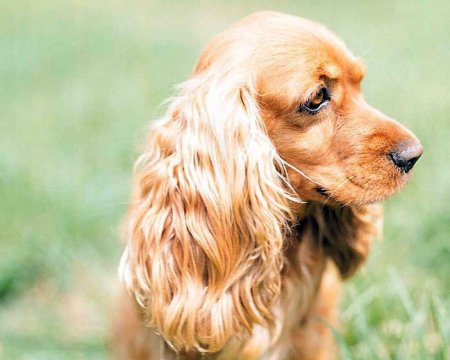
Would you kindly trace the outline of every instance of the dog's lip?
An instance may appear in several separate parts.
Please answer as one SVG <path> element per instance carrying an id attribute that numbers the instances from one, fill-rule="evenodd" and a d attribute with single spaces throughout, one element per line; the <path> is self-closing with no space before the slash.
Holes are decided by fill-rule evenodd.
<path id="1" fill-rule="evenodd" d="M 314 190 L 318 193 L 323 196 L 329 197 L 331 196 L 330 192 L 326 189 L 322 187 L 316 187 Z"/>
<path id="2" fill-rule="evenodd" d="M 336 191 L 331 191 L 326 188 L 322 186 L 318 186 L 313 189 L 322 196 L 331 197 L 335 192 Z M 363 186 L 356 181 L 355 181 L 353 176 L 351 176 L 346 180 L 355 186 L 359 188 L 363 189 Z"/>
<path id="3" fill-rule="evenodd" d="M 319 194 L 323 197 L 326 198 L 325 204 L 328 203 L 332 204 L 336 204 L 340 203 L 340 201 L 334 197 L 332 192 L 320 186 L 319 186 L 315 188 L 314 187 L 315 192 Z"/>

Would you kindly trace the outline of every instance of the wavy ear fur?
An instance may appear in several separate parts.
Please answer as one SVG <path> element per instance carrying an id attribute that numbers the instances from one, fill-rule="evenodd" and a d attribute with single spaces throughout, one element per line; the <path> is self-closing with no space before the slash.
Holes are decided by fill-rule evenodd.
<path id="1" fill-rule="evenodd" d="M 280 171 L 283 167 L 275 149 L 266 134 L 251 84 L 229 74 L 219 76 L 213 70 L 196 76 L 181 86 L 179 95 L 172 100 L 165 118 L 153 125 L 144 152 L 136 163 L 133 202 L 129 211 L 127 245 L 122 257 L 121 270 L 122 277 L 144 311 L 148 325 L 154 327 L 176 350 L 214 352 L 222 348 L 229 338 L 250 331 L 253 324 L 267 324 L 273 320 L 271 310 L 279 295 L 281 283 L 282 250 L 286 222 L 290 217 L 285 180 Z"/>
<path id="2" fill-rule="evenodd" d="M 381 234 L 382 220 L 382 210 L 381 205 L 376 204 L 358 207 L 340 207 L 334 208 L 318 204 L 314 205 L 307 220 L 316 233 L 316 235 L 328 256 L 332 258 L 339 270 L 343 278 L 347 278 L 354 274 L 367 257 L 369 251 L 372 238 Z"/>

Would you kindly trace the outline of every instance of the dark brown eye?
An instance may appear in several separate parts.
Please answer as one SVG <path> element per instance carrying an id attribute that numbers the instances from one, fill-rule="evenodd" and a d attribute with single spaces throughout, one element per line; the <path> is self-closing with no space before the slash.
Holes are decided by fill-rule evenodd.
<path id="1" fill-rule="evenodd" d="M 316 113 L 325 106 L 329 103 L 330 97 L 329 93 L 326 87 L 323 87 L 318 90 L 307 102 L 301 105 L 299 110 L 301 111 L 305 111 L 311 114 L 315 114 Z"/>

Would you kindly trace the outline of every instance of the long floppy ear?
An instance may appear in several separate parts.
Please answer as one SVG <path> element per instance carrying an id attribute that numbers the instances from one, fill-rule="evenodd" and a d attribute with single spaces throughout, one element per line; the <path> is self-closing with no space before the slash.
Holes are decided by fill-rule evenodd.
<path id="1" fill-rule="evenodd" d="M 180 87 L 180 94 L 171 102 L 166 117 L 152 127 L 146 149 L 136 164 L 133 202 L 129 213 L 127 246 L 122 258 L 121 271 L 123 278 L 145 313 L 148 325 L 153 327 L 178 351 L 196 350 L 206 352 L 219 351 L 230 337 L 247 333 L 254 324 L 270 324 L 273 319 L 271 310 L 280 292 L 280 271 L 282 264 L 282 250 L 286 221 L 290 217 L 281 163 L 276 151 L 266 134 L 251 84 L 227 74 L 220 77 L 212 71 L 206 74 L 197 75 Z"/>
<path id="2" fill-rule="evenodd" d="M 381 235 L 382 219 L 382 210 L 381 205 L 374 204 L 358 207 L 343 207 L 335 208 L 317 205 L 312 212 L 312 217 L 316 223 L 316 228 L 319 233 L 322 245 L 327 254 L 331 257 L 337 266 L 343 278 L 347 278 L 354 274 L 356 271 L 366 259 L 369 251 L 371 242 L 374 237 Z"/>

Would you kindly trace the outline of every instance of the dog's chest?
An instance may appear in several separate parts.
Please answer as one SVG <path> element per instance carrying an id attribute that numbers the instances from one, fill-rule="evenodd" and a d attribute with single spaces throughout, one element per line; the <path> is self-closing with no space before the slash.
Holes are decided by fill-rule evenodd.
<path id="1" fill-rule="evenodd" d="M 287 358 L 292 349 L 290 340 L 292 332 L 301 328 L 308 318 L 310 310 L 317 294 L 321 279 L 326 263 L 325 255 L 317 256 L 317 253 L 305 248 L 305 244 L 295 247 L 295 253 L 286 257 L 286 265 L 283 271 L 283 285 L 279 303 L 274 310 L 276 321 L 274 329 L 271 331 L 265 327 L 255 326 L 250 338 L 243 342 L 232 341 L 217 358 L 217 360 L 278 360 Z M 315 253 L 314 257 L 309 256 Z"/>

